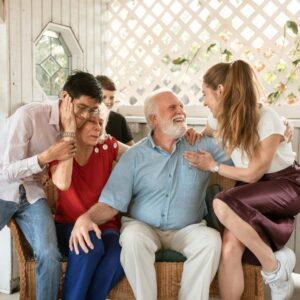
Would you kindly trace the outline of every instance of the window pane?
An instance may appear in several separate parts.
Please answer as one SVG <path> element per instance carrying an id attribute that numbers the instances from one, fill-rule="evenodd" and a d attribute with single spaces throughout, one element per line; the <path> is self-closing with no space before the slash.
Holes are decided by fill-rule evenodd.
<path id="1" fill-rule="evenodd" d="M 47 31 L 41 38 L 37 43 L 35 47 L 36 69 L 36 78 L 45 93 L 49 96 L 58 96 L 61 90 L 63 85 L 71 71 L 70 59 L 71 57 L 70 52 L 63 41 L 61 36 L 56 33 Z"/>
<path id="2" fill-rule="evenodd" d="M 50 41 L 48 37 L 44 36 L 43 36 L 36 46 L 35 53 L 36 63 L 40 63 L 45 59 L 46 59 L 49 54 L 50 50 Z"/>
<path id="3" fill-rule="evenodd" d="M 42 88 L 47 95 L 50 95 L 50 89 L 51 91 L 50 82 L 50 78 L 46 71 L 39 65 L 36 65 L 36 77 Z"/>
<path id="4" fill-rule="evenodd" d="M 68 69 L 60 69 L 59 71 L 52 76 L 51 89 L 51 95 L 59 95 L 59 91 L 60 92 L 63 85 L 67 79 L 67 78 L 69 74 Z"/>

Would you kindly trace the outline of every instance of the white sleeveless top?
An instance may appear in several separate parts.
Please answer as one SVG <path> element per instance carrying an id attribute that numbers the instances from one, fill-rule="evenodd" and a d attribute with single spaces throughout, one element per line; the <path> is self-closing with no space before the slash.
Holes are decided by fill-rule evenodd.
<path id="1" fill-rule="evenodd" d="M 261 141 L 262 141 L 273 134 L 279 134 L 284 136 L 285 126 L 282 120 L 278 114 L 274 110 L 269 107 L 262 106 L 260 109 L 261 116 L 258 125 L 258 133 Z M 292 149 L 292 144 L 285 141 L 282 141 L 279 145 L 274 157 L 268 170 L 266 173 L 271 173 L 279 171 L 293 164 L 296 154 Z M 236 148 L 231 154 L 231 158 L 235 166 L 238 167 L 247 168 L 249 164 L 249 158 L 245 152 L 242 156 L 242 152 L 240 148 Z M 208 124 L 212 129 L 217 130 L 217 121 L 213 117 L 211 113 L 209 113 L 208 118 Z"/>

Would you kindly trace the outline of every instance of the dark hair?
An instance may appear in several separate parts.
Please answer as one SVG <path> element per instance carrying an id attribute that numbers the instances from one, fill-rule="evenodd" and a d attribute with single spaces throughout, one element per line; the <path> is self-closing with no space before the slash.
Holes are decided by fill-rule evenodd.
<path id="1" fill-rule="evenodd" d="M 113 81 L 113 80 L 108 77 L 104 75 L 97 75 L 96 78 L 97 80 L 100 84 L 102 88 L 102 89 L 110 91 L 116 91 L 116 87 L 114 82 Z"/>
<path id="2" fill-rule="evenodd" d="M 220 63 L 213 66 L 207 71 L 203 78 L 203 83 L 215 91 L 221 83 L 224 87 L 224 92 L 221 103 L 220 113 L 217 118 L 218 122 L 217 137 L 221 139 L 223 145 L 230 154 L 235 148 L 239 147 L 247 153 L 248 157 L 252 157 L 259 143 L 258 125 L 259 119 L 259 114 L 258 103 L 259 93 L 258 84 L 255 73 L 249 64 L 241 60 L 238 60 L 232 63 Z"/>
<path id="3" fill-rule="evenodd" d="M 63 91 L 67 91 L 71 98 L 79 98 L 82 96 L 88 96 L 94 99 L 97 103 L 101 103 L 102 101 L 102 90 L 98 82 L 95 77 L 91 74 L 86 72 L 80 71 L 75 71 L 73 74 L 68 76 L 68 78 L 63 87 Z"/>

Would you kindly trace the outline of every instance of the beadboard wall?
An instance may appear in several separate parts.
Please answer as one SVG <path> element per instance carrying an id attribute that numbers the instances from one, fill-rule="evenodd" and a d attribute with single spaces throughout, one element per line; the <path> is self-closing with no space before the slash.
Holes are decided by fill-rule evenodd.
<path id="1" fill-rule="evenodd" d="M 80 63 L 76 64 L 82 69 L 94 74 L 100 74 L 101 58 L 101 24 L 102 20 L 101 15 L 101 6 L 104 2 L 100 0 L 10 0 L 4 2 L 4 21 L 3 28 L 6 32 L 6 36 L 1 37 L 1 47 L 7 47 L 6 60 L 5 68 L 8 75 L 6 79 L 7 91 L 5 96 L 10 100 L 6 104 L 5 110 L 1 109 L 1 113 L 8 115 L 14 111 L 16 107 L 23 103 L 29 103 L 33 101 L 42 101 L 47 100 L 35 78 L 34 55 L 34 43 L 42 31 L 50 22 L 70 27 L 79 43 L 83 53 Z"/>

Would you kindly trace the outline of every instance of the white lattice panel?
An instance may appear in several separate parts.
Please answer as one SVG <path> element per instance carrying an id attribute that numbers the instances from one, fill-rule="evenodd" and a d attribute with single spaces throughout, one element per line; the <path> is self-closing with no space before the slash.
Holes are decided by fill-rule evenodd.
<path id="1" fill-rule="evenodd" d="M 195 104 L 201 102 L 201 78 L 205 70 L 211 65 L 225 58 L 220 52 L 227 48 L 232 54 L 234 59 L 243 59 L 248 61 L 256 68 L 267 95 L 277 86 L 286 81 L 292 65 L 291 63 L 300 52 L 292 54 L 298 37 L 288 30 L 284 39 L 284 24 L 288 19 L 300 24 L 300 1 L 268 0 L 243 1 L 239 0 L 221 1 L 213 0 L 209 1 L 189 0 L 162 0 L 158 1 L 150 0 L 139 1 L 135 0 L 127 1 L 106 1 L 104 12 L 104 28 L 103 45 L 105 61 L 104 71 L 116 80 L 121 96 L 121 101 L 132 105 L 141 104 L 146 94 L 159 86 L 166 86 L 172 89 L 180 95 L 185 104 Z M 299 99 L 299 68 L 295 70 L 294 81 L 290 83 L 282 98 L 285 102 L 288 95 L 292 93 Z M 181 65 L 174 65 L 171 61 L 178 57 L 191 58 L 196 53 L 195 58 L 187 70 L 187 63 Z M 213 43 L 217 45 L 208 53 L 206 48 Z M 287 65 L 283 71 L 278 64 Z"/>

